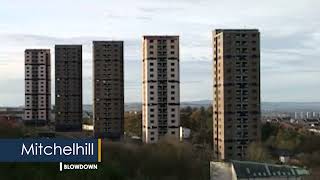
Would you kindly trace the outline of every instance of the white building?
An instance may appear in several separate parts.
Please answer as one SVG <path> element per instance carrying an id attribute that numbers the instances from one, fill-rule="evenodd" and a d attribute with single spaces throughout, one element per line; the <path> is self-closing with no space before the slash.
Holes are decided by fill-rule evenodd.
<path id="1" fill-rule="evenodd" d="M 142 78 L 143 82 L 142 93 L 142 139 L 144 143 L 155 143 L 163 137 L 168 136 L 175 138 L 179 141 L 180 113 L 180 84 L 179 61 L 179 36 L 143 36 L 143 45 L 142 52 L 143 50 L 142 64 L 143 68 Z"/>
<path id="2" fill-rule="evenodd" d="M 182 127 L 181 125 L 180 128 L 180 141 L 183 141 L 185 139 L 189 139 L 191 134 L 191 129 Z"/>
<path id="3" fill-rule="evenodd" d="M 46 125 L 50 121 L 51 107 L 51 72 L 50 68 L 51 60 L 50 49 L 26 49 L 25 52 L 25 113 L 24 117 L 25 123 L 29 124 L 42 125 Z"/>

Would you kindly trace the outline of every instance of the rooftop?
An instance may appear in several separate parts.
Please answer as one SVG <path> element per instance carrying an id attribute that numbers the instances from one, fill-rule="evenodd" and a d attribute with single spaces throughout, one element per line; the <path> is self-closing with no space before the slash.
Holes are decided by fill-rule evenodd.
<path id="1" fill-rule="evenodd" d="M 103 41 L 95 40 L 94 39 L 93 44 L 100 43 L 123 43 L 124 41 L 115 40 L 111 40 Z"/>
<path id="2" fill-rule="evenodd" d="M 238 178 L 247 178 L 268 177 L 296 177 L 309 175 L 309 171 L 303 168 L 298 167 L 294 166 L 280 165 L 263 163 L 247 161 L 239 161 L 233 160 L 230 162 L 234 165 L 233 166 Z"/>
<path id="3" fill-rule="evenodd" d="M 82 45 L 80 44 L 56 44 L 55 47 L 73 47 L 71 48 L 76 47 L 82 47 Z"/>
<path id="4" fill-rule="evenodd" d="M 179 36 L 177 35 L 145 35 L 143 36 L 144 40 L 146 38 L 179 38 Z"/>
<path id="5" fill-rule="evenodd" d="M 50 49 L 25 49 L 25 52 L 30 51 L 38 51 L 36 52 L 43 51 L 50 51 Z"/>
<path id="6" fill-rule="evenodd" d="M 228 31 L 232 31 L 230 32 L 237 31 L 241 32 L 246 31 L 259 31 L 259 29 L 216 29 L 213 31 L 220 31 L 218 32 L 225 31 L 223 32 Z"/>

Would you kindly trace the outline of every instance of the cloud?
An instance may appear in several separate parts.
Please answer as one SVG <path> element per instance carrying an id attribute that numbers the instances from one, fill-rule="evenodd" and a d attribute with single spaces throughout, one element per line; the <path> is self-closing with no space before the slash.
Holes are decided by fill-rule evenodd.
<path id="1" fill-rule="evenodd" d="M 139 10 L 144 13 L 151 13 L 149 14 L 157 13 L 172 12 L 172 11 L 176 12 L 178 11 L 182 11 L 185 9 L 180 7 L 164 6 L 157 7 L 153 6 L 154 7 L 140 7 Z"/>
<path id="2" fill-rule="evenodd" d="M 320 22 L 319 9 L 320 1 L 316 0 L 294 1 L 290 0 L 272 0 L 266 1 L 246 0 L 241 1 L 227 0 L 219 2 L 208 0 L 180 0 L 172 1 L 166 0 L 108 1 L 85 1 L 81 0 L 75 4 L 58 0 L 44 4 L 37 0 L 22 2 L 15 0 L 1 3 L 0 14 L 0 84 L 3 85 L 7 78 L 24 80 L 24 60 L 23 53 L 25 48 L 51 48 L 53 53 L 54 44 L 83 44 L 83 64 L 85 81 L 85 103 L 91 103 L 92 92 L 90 79 L 92 71 L 92 59 L 91 50 L 92 40 L 124 40 L 125 48 L 125 66 L 126 102 L 141 101 L 141 37 L 145 34 L 176 34 L 180 36 L 181 90 L 181 100 L 210 99 L 212 82 L 212 30 L 216 28 L 258 28 L 261 33 L 261 70 L 262 98 L 267 101 L 296 100 L 320 100 L 320 95 L 316 92 L 320 87 L 317 82 L 320 75 L 318 71 L 320 64 Z M 0 87 L 0 104 L 14 104 L 14 102 L 23 102 L 23 96 L 17 96 Z M 19 92 L 24 91 L 20 84 L 16 86 L 12 84 L 7 87 L 18 88 Z M 6 98 L 2 95 L 6 91 Z"/>

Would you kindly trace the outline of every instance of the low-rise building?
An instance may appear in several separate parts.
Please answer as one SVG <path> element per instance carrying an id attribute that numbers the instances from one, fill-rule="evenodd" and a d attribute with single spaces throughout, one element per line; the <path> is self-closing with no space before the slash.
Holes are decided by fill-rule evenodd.
<path id="1" fill-rule="evenodd" d="M 180 136 L 180 141 L 183 141 L 185 139 L 189 139 L 191 134 L 191 129 L 180 126 L 180 134 L 179 132 Z"/>
<path id="2" fill-rule="evenodd" d="M 18 124 L 21 122 L 21 118 L 20 120 L 19 118 L 14 116 L 10 116 L 0 115 L 0 121 L 1 125 L 3 123 L 14 126 L 20 125 Z"/>
<path id="3" fill-rule="evenodd" d="M 257 180 L 263 179 L 278 180 L 286 179 L 287 180 L 302 180 L 310 175 L 309 171 L 303 168 L 298 167 L 294 166 L 281 165 L 262 163 L 247 161 L 239 161 L 233 160 L 229 162 L 210 162 L 210 179 L 213 180 L 219 179 L 220 180 L 248 180 L 252 179 Z"/>
<path id="4" fill-rule="evenodd" d="M 0 116 L 6 116 L 15 117 L 19 120 L 25 119 L 24 118 L 24 108 L 20 107 L 0 107 Z"/>

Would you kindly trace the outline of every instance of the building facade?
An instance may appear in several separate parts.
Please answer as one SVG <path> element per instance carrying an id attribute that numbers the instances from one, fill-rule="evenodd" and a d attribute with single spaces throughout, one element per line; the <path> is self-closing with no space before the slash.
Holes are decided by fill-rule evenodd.
<path id="1" fill-rule="evenodd" d="M 49 49 L 26 49 L 25 52 L 25 110 L 24 119 L 26 124 L 40 126 L 46 125 L 50 121 L 51 103 L 51 58 Z"/>
<path id="2" fill-rule="evenodd" d="M 245 159 L 247 148 L 251 142 L 260 141 L 260 34 L 258 30 L 217 29 L 213 33 L 213 52 L 214 56 L 213 77 L 214 81 L 213 94 L 213 145 L 215 158 L 220 159 Z"/>
<path id="3" fill-rule="evenodd" d="M 123 41 L 93 41 L 93 78 L 94 76 L 93 84 L 94 100 L 93 109 L 94 129 L 94 133 L 95 137 L 99 137 L 117 140 L 121 139 L 123 135 L 124 131 L 124 90 L 123 53 Z"/>
<path id="4" fill-rule="evenodd" d="M 56 45 L 55 48 L 55 125 L 56 131 L 82 131 L 82 45 Z"/>
<path id="5" fill-rule="evenodd" d="M 143 81 L 142 94 L 142 138 L 144 143 L 154 143 L 164 136 L 173 137 L 179 139 L 180 113 L 180 85 L 179 62 L 179 36 L 143 36 L 143 55 L 142 59 L 143 69 L 142 77 Z"/>
<path id="6" fill-rule="evenodd" d="M 268 180 L 266 179 L 273 180 L 299 180 L 310 179 L 311 177 L 310 173 L 307 169 L 295 166 L 272 164 L 262 163 L 258 162 L 246 161 L 231 160 L 224 162 L 220 161 L 216 162 L 212 161 L 210 163 L 210 180 L 217 180 L 215 179 L 224 180 Z"/>

